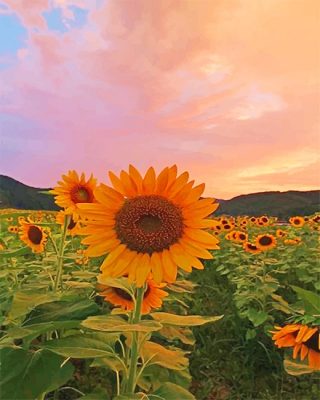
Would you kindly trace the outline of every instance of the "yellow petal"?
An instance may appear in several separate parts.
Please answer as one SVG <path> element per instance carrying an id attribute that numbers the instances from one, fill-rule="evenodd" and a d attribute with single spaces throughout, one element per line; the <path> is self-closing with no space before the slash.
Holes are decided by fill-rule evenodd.
<path id="1" fill-rule="evenodd" d="M 186 238 L 184 239 L 180 239 L 180 241 L 179 242 L 186 252 L 191 255 L 197 257 L 205 259 L 212 259 L 213 257 L 211 253 L 206 250 L 200 245 L 200 246 L 196 244 L 193 242 L 192 243 Z"/>
<path id="2" fill-rule="evenodd" d="M 142 287 L 146 281 L 149 274 L 150 274 L 151 268 L 150 257 L 146 252 L 141 259 L 140 261 L 140 265 L 137 266 L 136 279 L 136 286 L 138 287 Z"/>
<path id="3" fill-rule="evenodd" d="M 112 264 L 122 253 L 127 247 L 123 244 L 118 245 L 113 251 L 111 251 L 105 259 L 100 267 L 101 272 L 102 271 Z"/>
<path id="4" fill-rule="evenodd" d="M 175 282 L 177 275 L 177 266 L 172 259 L 169 250 L 165 249 L 161 254 L 161 258 L 163 274 L 163 281 L 171 283 Z"/>
<path id="5" fill-rule="evenodd" d="M 154 252 L 151 257 L 151 267 L 154 281 L 159 284 L 162 282 L 163 275 L 161 259 L 160 255 L 158 252 Z"/>
<path id="6" fill-rule="evenodd" d="M 138 170 L 132 165 L 130 163 L 129 168 L 129 173 L 131 178 L 137 187 L 138 193 L 142 193 L 143 178 L 142 177 Z"/>
<path id="7" fill-rule="evenodd" d="M 156 178 L 155 172 L 153 167 L 150 167 L 147 171 L 143 180 L 143 190 L 144 194 L 152 194 L 154 191 L 155 190 Z"/>

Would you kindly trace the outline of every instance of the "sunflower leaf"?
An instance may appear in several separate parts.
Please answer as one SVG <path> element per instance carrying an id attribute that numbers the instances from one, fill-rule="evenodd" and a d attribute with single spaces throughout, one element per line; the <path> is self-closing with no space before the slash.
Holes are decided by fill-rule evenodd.
<path id="1" fill-rule="evenodd" d="M 217 316 L 206 316 L 192 315 L 184 316 L 162 312 L 156 312 L 150 314 L 153 319 L 161 323 L 166 325 L 185 326 L 197 326 L 212 322 L 215 322 L 223 318 L 223 315 Z"/>

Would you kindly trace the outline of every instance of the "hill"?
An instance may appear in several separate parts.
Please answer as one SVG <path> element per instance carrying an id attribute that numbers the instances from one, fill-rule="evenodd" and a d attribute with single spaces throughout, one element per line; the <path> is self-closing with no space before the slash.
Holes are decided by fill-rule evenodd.
<path id="1" fill-rule="evenodd" d="M 320 211 L 320 190 L 314 190 L 312 191 L 289 191 L 285 192 L 275 191 L 249 194 L 237 196 L 229 200 L 224 200 L 220 201 L 220 206 L 215 214 L 226 214 L 235 216 L 238 215 L 242 215 L 257 216 L 265 214 L 282 218 L 287 218 L 294 215 L 309 215 Z"/>
<path id="2" fill-rule="evenodd" d="M 320 211 L 320 190 L 312 191 L 291 191 L 283 192 L 277 191 L 257 193 L 237 196 L 229 200 L 216 200 L 221 204 L 215 214 L 216 215 L 226 214 L 235 216 L 238 215 L 255 215 L 257 216 L 265 214 L 279 217 L 280 218 L 287 218 L 293 215 L 309 215 Z M 59 209 L 55 204 L 52 196 L 40 193 L 49 189 L 30 187 L 8 176 L 0 175 L 0 208 L 34 209 L 53 210 Z"/>
<path id="3" fill-rule="evenodd" d="M 50 190 L 45 188 L 36 188 L 28 186 L 14 179 L 4 175 L 0 175 L 0 208 L 14 208 L 18 209 L 39 210 L 57 210 L 58 208 L 54 202 L 53 196 L 47 195 L 39 192 L 43 191 Z"/>

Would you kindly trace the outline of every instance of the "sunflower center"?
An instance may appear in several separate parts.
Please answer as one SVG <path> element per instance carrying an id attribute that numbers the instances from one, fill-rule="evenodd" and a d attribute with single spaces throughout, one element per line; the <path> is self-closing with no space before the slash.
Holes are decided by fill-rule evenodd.
<path id="1" fill-rule="evenodd" d="M 71 200 L 75 203 L 81 203 L 92 202 L 92 193 L 86 187 L 82 186 L 76 186 L 71 192 Z"/>
<path id="2" fill-rule="evenodd" d="M 319 344 L 319 331 L 316 331 L 304 344 L 309 348 L 319 353 L 320 353 Z"/>
<path id="3" fill-rule="evenodd" d="M 240 234 L 239 237 L 240 240 L 245 240 L 246 238 L 246 236 L 244 234 Z"/>
<path id="4" fill-rule="evenodd" d="M 125 300 L 129 301 L 133 301 L 131 296 L 124 290 L 120 288 L 115 288 L 114 286 L 113 290 L 118 296 Z M 149 295 L 150 291 L 150 287 L 149 284 L 144 294 L 144 298 L 145 298 Z"/>
<path id="5" fill-rule="evenodd" d="M 177 242 L 182 237 L 184 225 L 182 213 L 180 209 L 164 197 L 156 195 L 150 195 L 146 196 L 140 196 L 127 200 L 116 215 L 115 229 L 119 240 L 131 250 L 143 253 L 151 254 L 154 252 L 159 252 L 169 248 L 173 244 Z"/>
<path id="6" fill-rule="evenodd" d="M 29 239 L 32 243 L 37 245 L 40 244 L 43 236 L 41 229 L 40 229 L 36 226 L 30 226 L 28 230 L 28 237 Z"/>
<path id="7" fill-rule="evenodd" d="M 71 230 L 76 226 L 76 222 L 74 221 L 72 217 L 71 218 L 71 219 L 68 226 L 68 229 Z"/>
<path id="8" fill-rule="evenodd" d="M 118 296 L 125 300 L 129 301 L 133 301 L 132 298 L 129 293 L 128 293 L 124 290 L 123 289 L 114 287 L 113 290 Z"/>
<path id="9" fill-rule="evenodd" d="M 260 237 L 259 244 L 263 246 L 267 246 L 271 244 L 272 243 L 272 239 L 271 238 L 267 236 L 263 236 L 261 239 Z"/>
<path id="10" fill-rule="evenodd" d="M 293 223 L 294 221 L 294 224 L 299 225 L 300 224 L 300 220 L 298 219 L 294 219 Z"/>
<path id="11" fill-rule="evenodd" d="M 258 250 L 258 249 L 255 245 L 248 243 L 247 245 L 250 250 Z"/>

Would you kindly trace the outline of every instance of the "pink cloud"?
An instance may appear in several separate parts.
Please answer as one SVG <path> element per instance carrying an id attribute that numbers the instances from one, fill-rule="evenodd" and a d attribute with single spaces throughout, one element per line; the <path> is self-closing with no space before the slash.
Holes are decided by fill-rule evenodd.
<path id="1" fill-rule="evenodd" d="M 253 191 L 315 188 L 320 185 L 315 172 L 319 161 L 307 158 L 318 144 L 319 115 L 318 64 L 315 51 L 319 28 L 315 15 L 318 1 L 295 2 L 271 0 L 262 4 L 243 0 L 221 1 L 141 1 L 129 2 L 105 1 L 98 10 L 93 1 L 57 0 L 52 4 L 66 12 L 72 4 L 89 11 L 87 24 L 81 29 L 70 30 L 63 34 L 49 31 L 40 13 L 50 8 L 48 2 L 37 0 L 29 10 L 23 1 L 7 1 L 27 27 L 41 28 L 29 32 L 28 48 L 19 50 L 17 65 L 0 73 L 5 84 L 1 90 L 6 101 L 0 103 L 0 112 L 11 116 L 5 125 L 4 143 L 19 161 L 3 166 L 6 173 L 33 185 L 53 185 L 61 173 L 70 168 L 91 172 L 103 180 L 109 168 L 119 170 L 132 163 L 143 169 L 152 164 L 159 168 L 174 163 L 190 171 L 194 179 L 207 182 L 207 194 L 222 198 Z M 294 158 L 301 152 L 305 155 L 298 166 Z M 27 145 L 28 152 L 21 151 Z"/>

